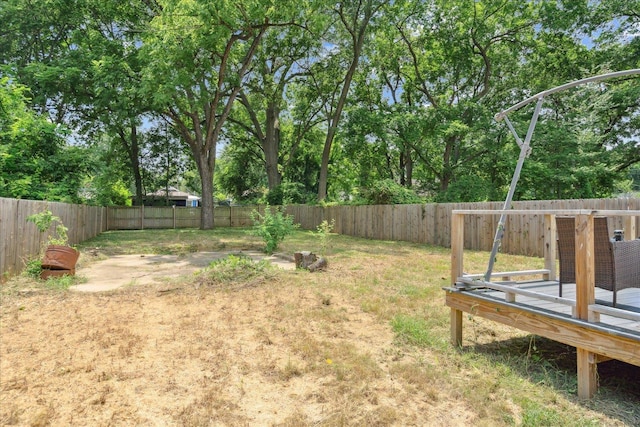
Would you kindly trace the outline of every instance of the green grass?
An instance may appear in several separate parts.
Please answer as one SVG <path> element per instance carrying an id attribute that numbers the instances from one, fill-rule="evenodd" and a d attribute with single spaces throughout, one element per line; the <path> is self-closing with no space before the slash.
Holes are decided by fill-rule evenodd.
<path id="1" fill-rule="evenodd" d="M 449 347 L 448 338 L 443 336 L 441 328 L 432 326 L 428 320 L 420 317 L 415 317 L 403 315 L 397 315 L 391 320 L 391 325 L 398 339 L 402 343 L 426 348 L 435 349 L 443 352 L 447 351 Z"/>
<path id="2" fill-rule="evenodd" d="M 47 289 L 57 290 L 61 291 L 69 289 L 70 286 L 76 285 L 81 283 L 85 280 L 81 276 L 71 275 L 65 275 L 58 277 L 52 277 L 47 279 L 43 281 L 44 285 Z"/>

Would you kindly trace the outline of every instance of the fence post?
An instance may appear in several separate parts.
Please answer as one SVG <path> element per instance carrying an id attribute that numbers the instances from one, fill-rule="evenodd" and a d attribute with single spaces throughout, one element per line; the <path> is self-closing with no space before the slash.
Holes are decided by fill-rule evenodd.
<path id="1" fill-rule="evenodd" d="M 176 229 L 176 205 L 172 205 L 173 209 L 173 229 Z"/>
<path id="2" fill-rule="evenodd" d="M 140 211 L 141 213 L 140 219 L 141 221 L 141 230 L 144 230 L 144 205 L 141 205 Z"/>
<path id="3" fill-rule="evenodd" d="M 636 218 L 633 216 L 626 216 L 624 219 L 624 239 L 627 240 L 632 240 L 636 239 L 637 235 L 636 222 Z"/>

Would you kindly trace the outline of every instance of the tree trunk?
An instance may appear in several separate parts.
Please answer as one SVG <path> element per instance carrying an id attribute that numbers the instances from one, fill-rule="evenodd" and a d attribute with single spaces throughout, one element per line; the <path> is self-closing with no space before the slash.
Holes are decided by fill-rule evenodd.
<path id="1" fill-rule="evenodd" d="M 265 159 L 266 170 L 269 190 L 276 188 L 281 182 L 281 175 L 278 169 L 278 157 L 280 145 L 279 108 L 275 101 L 269 101 L 266 112 L 266 133 L 263 142 L 263 148 Z"/>
<path id="2" fill-rule="evenodd" d="M 137 135 L 137 126 L 132 122 L 129 132 L 129 137 L 125 134 L 125 130 L 118 125 L 118 133 L 123 146 L 126 150 L 128 155 L 133 176 L 134 176 L 135 194 L 133 202 L 133 206 L 141 206 L 143 202 L 142 178 L 140 170 L 139 153 L 139 145 Z"/>
<path id="3" fill-rule="evenodd" d="M 320 174 L 319 178 L 318 197 L 318 201 L 322 201 L 326 199 L 327 195 L 328 177 L 328 166 L 330 155 L 331 147 L 335 134 L 335 128 L 330 127 L 325 142 L 321 162 Z"/>
<path id="4" fill-rule="evenodd" d="M 405 188 L 412 188 L 413 161 L 411 154 L 411 148 L 407 147 L 404 154 L 403 161 L 403 169 L 404 173 L 403 174 L 405 178 L 405 182 L 404 184 Z"/>
<path id="5" fill-rule="evenodd" d="M 451 136 L 445 140 L 445 148 L 443 156 L 443 161 L 442 170 L 440 174 L 440 192 L 446 192 L 451 181 L 452 175 L 452 167 L 451 169 L 453 151 L 455 142 L 455 136 Z"/>
<path id="6" fill-rule="evenodd" d="M 336 134 L 337 129 L 351 84 L 358 65 L 364 41 L 366 30 L 370 20 L 375 12 L 371 0 L 366 0 L 364 7 L 364 15 L 361 22 L 358 22 L 357 16 L 353 17 L 347 17 L 341 14 L 343 10 L 341 6 L 340 9 L 341 18 L 344 23 L 352 21 L 354 25 L 353 28 L 346 28 L 352 34 L 353 52 L 353 56 L 345 77 L 335 110 L 329 119 L 329 125 L 324 145 L 320 168 L 320 172 L 318 192 L 318 201 L 322 201 L 326 199 L 327 195 L 328 177 L 328 165 L 330 157 L 331 147 Z"/>
<path id="7" fill-rule="evenodd" d="M 208 160 L 206 154 L 201 154 L 198 162 L 198 167 L 202 183 L 201 208 L 201 218 L 200 229 L 205 230 L 214 229 L 214 210 L 213 187 L 213 181 L 215 160 L 212 162 Z"/>

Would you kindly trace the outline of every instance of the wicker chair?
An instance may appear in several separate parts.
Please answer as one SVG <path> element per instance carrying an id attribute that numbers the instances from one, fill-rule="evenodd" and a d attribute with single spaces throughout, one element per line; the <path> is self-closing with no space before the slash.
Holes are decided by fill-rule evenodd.
<path id="1" fill-rule="evenodd" d="M 617 291 L 627 288 L 634 287 L 640 288 L 640 239 L 625 241 L 619 241 L 611 242 L 607 224 L 607 219 L 603 217 L 596 217 L 594 221 L 595 286 L 613 292 L 613 306 L 616 307 L 617 297 Z M 559 285 L 559 295 L 562 296 L 562 283 L 575 283 L 575 219 L 571 217 L 557 217 L 556 221 L 558 236 L 558 245 L 560 270 Z"/>

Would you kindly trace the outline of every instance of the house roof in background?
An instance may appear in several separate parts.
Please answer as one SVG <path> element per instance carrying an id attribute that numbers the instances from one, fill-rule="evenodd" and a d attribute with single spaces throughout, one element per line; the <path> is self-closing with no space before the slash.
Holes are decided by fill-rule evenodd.
<path id="1" fill-rule="evenodd" d="M 172 200 L 200 200 L 201 197 L 194 195 L 181 191 L 174 187 L 168 187 L 168 193 L 165 189 L 154 191 L 156 192 L 149 193 L 145 196 L 148 197 L 163 198 L 167 197 Z"/>

